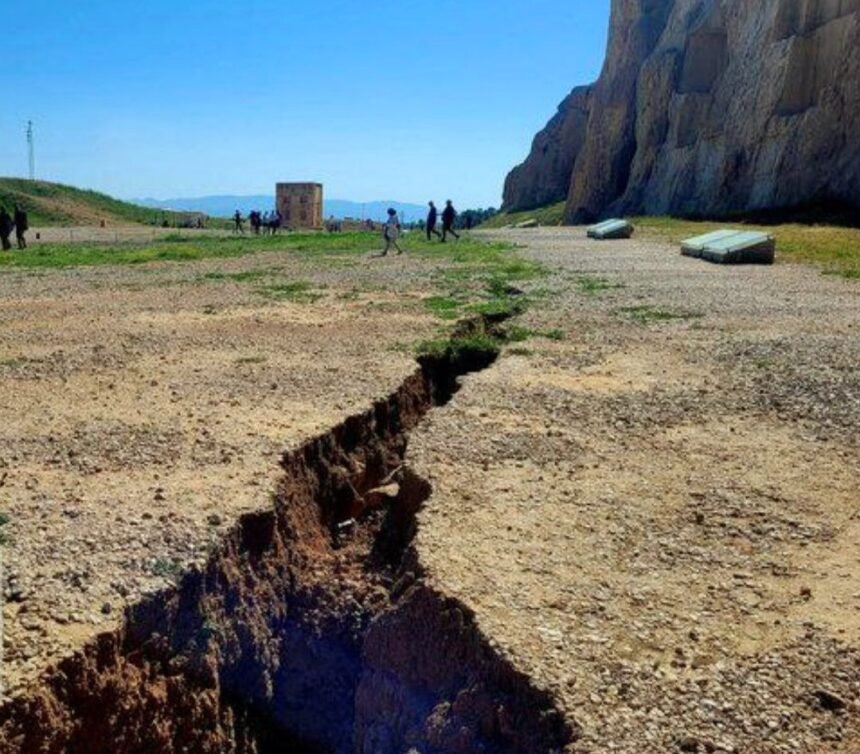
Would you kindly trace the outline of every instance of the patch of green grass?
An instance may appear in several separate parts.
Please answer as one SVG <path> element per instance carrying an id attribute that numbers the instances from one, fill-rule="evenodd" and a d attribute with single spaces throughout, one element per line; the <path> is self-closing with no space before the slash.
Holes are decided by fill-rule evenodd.
<path id="1" fill-rule="evenodd" d="M 536 334 L 541 337 L 556 341 L 561 341 L 565 340 L 566 336 L 563 330 L 557 329 L 549 329 L 551 330 L 539 331 Z"/>
<path id="2" fill-rule="evenodd" d="M 483 223 L 480 227 L 484 229 L 497 229 L 517 224 L 534 218 L 541 226 L 558 226 L 563 224 L 566 202 L 562 202 L 529 210 L 498 214 Z"/>
<path id="3" fill-rule="evenodd" d="M 586 275 L 575 277 L 575 283 L 578 289 L 583 293 L 589 295 L 595 295 L 610 290 L 619 289 L 625 286 L 620 283 L 614 283 L 605 278 Z"/>
<path id="4" fill-rule="evenodd" d="M 249 365 L 262 364 L 268 362 L 268 357 L 260 355 L 256 355 L 254 356 L 250 356 L 237 358 L 234 362 L 237 365 Z"/>
<path id="5" fill-rule="evenodd" d="M 824 274 L 828 275 L 837 276 L 850 280 L 860 280 L 860 269 L 841 269 L 838 268 L 834 269 L 828 269 L 824 270 Z"/>
<path id="6" fill-rule="evenodd" d="M 497 338 L 485 332 L 447 338 L 438 338 L 421 342 L 416 346 L 416 352 L 419 357 L 450 358 L 456 360 L 467 354 L 478 354 L 490 356 L 498 355 L 502 342 Z"/>
<path id="7" fill-rule="evenodd" d="M 21 357 L 5 357 L 0 359 L 0 367 L 16 368 L 21 367 L 27 364 L 29 360 L 25 358 Z"/>
<path id="8" fill-rule="evenodd" d="M 474 303 L 469 305 L 468 309 L 473 312 L 487 316 L 496 319 L 505 319 L 522 314 L 527 309 L 527 300 L 520 298 L 517 299 L 509 297 L 493 297 L 488 300 Z"/>
<path id="9" fill-rule="evenodd" d="M 61 268 L 102 265 L 138 265 L 153 262 L 190 262 L 213 258 L 234 258 L 262 252 L 280 251 L 302 255 L 312 254 L 316 257 L 349 253 L 368 253 L 374 246 L 372 239 L 376 236 L 367 233 L 343 234 L 337 238 L 321 234 L 297 234 L 276 236 L 245 237 L 241 236 L 182 236 L 178 238 L 114 244 L 108 243 L 70 243 L 32 244 L 26 251 L 0 255 L 0 268 Z M 214 279 L 232 279 L 228 273 L 211 273 Z M 236 275 L 251 275 L 251 280 L 256 271 Z"/>
<path id="10" fill-rule="evenodd" d="M 462 310 L 462 302 L 450 296 L 434 296 L 424 300 L 424 306 L 436 316 L 442 319 L 449 320 L 454 320 L 458 319 Z"/>
<path id="11" fill-rule="evenodd" d="M 7 255 L 0 255 L 0 267 L 49 268 L 64 268 L 101 265 L 136 265 L 154 262 L 188 262 L 213 257 L 236 257 L 249 253 L 249 247 L 238 244 L 180 243 L 157 240 L 146 244 L 33 244 L 25 251 Z"/>
<path id="12" fill-rule="evenodd" d="M 278 283 L 256 289 L 259 294 L 271 299 L 281 301 L 289 301 L 295 303 L 309 304 L 318 301 L 324 294 L 314 289 L 314 285 L 307 281 L 292 281 L 294 282 Z"/>
<path id="13" fill-rule="evenodd" d="M 520 343 L 525 341 L 534 336 L 535 331 L 529 328 L 517 325 L 515 325 L 507 329 L 507 340 L 511 343 Z"/>
<path id="14" fill-rule="evenodd" d="M 685 320 L 698 318 L 704 316 L 700 313 L 694 312 L 678 312 L 660 309 L 649 305 L 638 305 L 640 306 L 624 307 L 616 311 L 620 314 L 642 324 L 646 324 L 656 322 L 663 322 L 675 320 Z"/>
<path id="15" fill-rule="evenodd" d="M 156 560 L 151 569 L 151 573 L 156 576 L 167 579 L 176 579 L 181 573 L 181 565 L 178 561 L 171 559 L 160 558 Z"/>
<path id="16" fill-rule="evenodd" d="M 762 358 L 757 358 L 752 361 L 753 366 L 757 369 L 764 370 L 773 367 L 777 363 L 775 359 L 764 357 L 760 357 Z"/>
<path id="17" fill-rule="evenodd" d="M 270 276 L 277 271 L 266 269 L 264 270 L 253 270 L 234 273 L 227 273 L 218 271 L 207 273 L 201 277 L 203 280 L 214 281 L 228 281 L 240 283 L 249 282 L 254 282 Z"/>

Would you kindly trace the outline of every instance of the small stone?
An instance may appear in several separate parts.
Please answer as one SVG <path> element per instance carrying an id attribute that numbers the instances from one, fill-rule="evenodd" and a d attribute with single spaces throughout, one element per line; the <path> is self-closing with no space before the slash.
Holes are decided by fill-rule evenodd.
<path id="1" fill-rule="evenodd" d="M 112 607 L 111 603 L 107 602 L 106 602 L 102 605 L 101 609 L 101 613 L 105 615 L 109 615 L 112 611 Z"/>

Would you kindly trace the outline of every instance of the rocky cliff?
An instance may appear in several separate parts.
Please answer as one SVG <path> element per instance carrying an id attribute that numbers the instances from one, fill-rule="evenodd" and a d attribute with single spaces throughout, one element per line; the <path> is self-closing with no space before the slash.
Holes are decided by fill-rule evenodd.
<path id="1" fill-rule="evenodd" d="M 830 203 L 860 207 L 860 22 L 860 0 L 613 0 L 607 57 L 597 83 L 573 91 L 535 141 L 529 158 L 508 176 L 503 203 L 506 210 L 524 209 L 566 199 L 569 222 L 589 221 L 602 215 L 627 213 L 715 215 L 747 210 Z"/>

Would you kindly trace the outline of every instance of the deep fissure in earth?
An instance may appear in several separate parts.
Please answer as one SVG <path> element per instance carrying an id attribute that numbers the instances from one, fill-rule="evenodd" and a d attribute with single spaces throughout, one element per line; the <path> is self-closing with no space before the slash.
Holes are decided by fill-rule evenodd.
<path id="1" fill-rule="evenodd" d="M 244 516 L 203 566 L 187 573 L 176 587 L 129 608 L 123 628 L 100 636 L 45 675 L 40 686 L 0 707 L 0 754 L 172 754 L 268 754 L 272 753 L 446 754 L 490 752 L 543 753 L 557 751 L 576 736 L 545 694 L 489 646 L 468 608 L 428 585 L 412 543 L 418 511 L 433 493 L 428 483 L 403 466 L 409 433 L 432 407 L 446 403 L 457 390 L 459 376 L 491 366 L 497 351 L 451 347 L 443 355 L 421 358 L 419 368 L 392 395 L 283 457 L 283 471 L 271 509 Z M 498 324 L 484 318 L 461 325 L 461 333 L 481 330 L 497 336 Z"/>

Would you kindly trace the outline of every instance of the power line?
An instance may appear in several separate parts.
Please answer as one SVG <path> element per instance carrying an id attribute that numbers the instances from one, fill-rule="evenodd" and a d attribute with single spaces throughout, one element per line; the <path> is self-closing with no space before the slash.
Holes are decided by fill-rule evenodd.
<path id="1" fill-rule="evenodd" d="M 35 156 L 34 141 L 33 122 L 28 120 L 27 137 L 28 148 L 29 170 L 29 180 L 35 180 Z"/>

